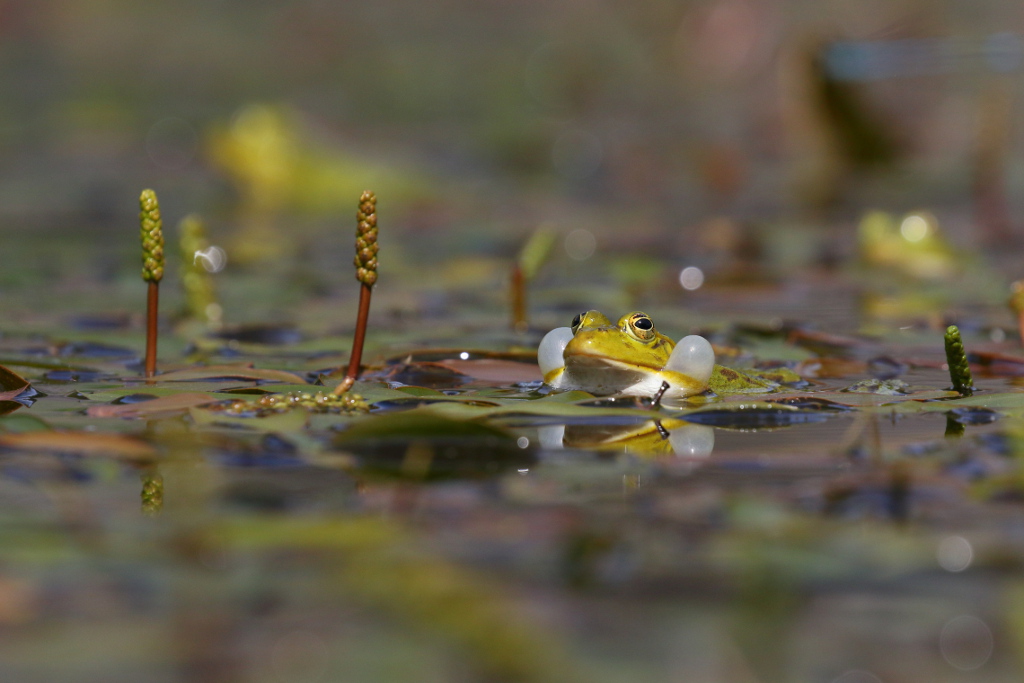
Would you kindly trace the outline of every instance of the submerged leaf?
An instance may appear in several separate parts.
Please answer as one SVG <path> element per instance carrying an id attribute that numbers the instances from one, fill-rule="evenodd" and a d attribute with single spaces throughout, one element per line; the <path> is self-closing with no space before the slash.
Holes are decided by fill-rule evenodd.
<path id="1" fill-rule="evenodd" d="M 107 456 L 136 461 L 149 461 L 156 458 L 157 452 L 151 445 L 137 438 L 118 434 L 109 434 L 81 431 L 30 431 L 28 432 L 0 434 L 0 448 L 5 448 L 28 451 L 40 451 L 64 453 L 74 453 L 93 456 Z"/>

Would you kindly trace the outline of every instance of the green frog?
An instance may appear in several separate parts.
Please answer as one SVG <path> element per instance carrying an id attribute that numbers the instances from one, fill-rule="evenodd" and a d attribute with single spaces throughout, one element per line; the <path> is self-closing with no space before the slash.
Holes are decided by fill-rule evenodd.
<path id="1" fill-rule="evenodd" d="M 648 397 L 659 395 L 664 399 L 681 399 L 706 391 L 714 367 L 715 355 L 710 343 L 696 334 L 685 337 L 677 344 L 656 330 L 650 316 L 639 311 L 626 314 L 615 324 L 600 311 L 592 310 L 575 316 L 570 327 L 555 328 L 543 338 L 538 349 L 538 361 L 546 384 L 556 389 L 579 389 L 598 395 L 617 394 Z"/>

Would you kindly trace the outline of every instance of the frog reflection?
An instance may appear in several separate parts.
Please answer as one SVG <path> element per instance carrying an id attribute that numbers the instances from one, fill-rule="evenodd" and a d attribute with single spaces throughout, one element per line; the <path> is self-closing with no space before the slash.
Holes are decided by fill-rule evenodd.
<path id="1" fill-rule="evenodd" d="M 702 459 L 710 456 L 714 446 L 714 428 L 690 423 L 683 420 L 668 418 L 627 425 L 546 425 L 538 429 L 541 446 L 548 449 L 572 448 L 608 451 L 621 451 L 648 457 L 673 456 L 688 459 Z"/>

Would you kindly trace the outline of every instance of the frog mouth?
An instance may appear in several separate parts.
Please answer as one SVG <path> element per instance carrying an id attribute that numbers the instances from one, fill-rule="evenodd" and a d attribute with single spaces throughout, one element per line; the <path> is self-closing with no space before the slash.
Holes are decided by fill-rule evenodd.
<path id="1" fill-rule="evenodd" d="M 653 365 L 637 362 L 627 362 L 614 358 L 598 354 L 586 353 L 577 353 L 567 360 L 567 365 L 589 368 L 597 368 L 603 366 L 625 371 L 633 371 L 639 373 L 647 371 L 655 372 L 661 370 L 661 368 Z"/>

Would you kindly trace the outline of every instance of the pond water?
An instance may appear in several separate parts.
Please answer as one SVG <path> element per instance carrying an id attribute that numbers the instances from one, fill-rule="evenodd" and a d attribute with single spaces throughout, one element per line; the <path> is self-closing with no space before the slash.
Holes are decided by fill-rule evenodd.
<path id="1" fill-rule="evenodd" d="M 531 352 L 546 327 L 506 333 L 507 312 L 467 291 L 446 293 L 429 305 L 410 281 L 380 282 L 368 346 L 370 367 L 356 387 L 367 411 L 260 409 L 262 395 L 329 391 L 347 358 L 355 288 L 338 277 L 316 285 L 273 286 L 284 270 L 229 272 L 220 283 L 230 320 L 261 325 L 210 335 L 165 316 L 158 378 L 148 383 L 140 375 L 142 286 L 119 269 L 102 270 L 111 253 L 85 242 L 61 246 L 68 268 L 49 282 L 30 272 L 9 274 L 11 310 L 0 341 L 0 362 L 42 393 L 8 402 L 0 427 L 0 673 L 5 680 L 150 681 L 820 681 L 824 683 L 1018 680 L 1018 642 L 1024 642 L 1024 528 L 1021 524 L 1020 420 L 1024 407 L 1014 376 L 1023 363 L 1006 321 L 983 308 L 961 320 L 969 347 L 1004 353 L 999 367 L 975 365 L 978 394 L 964 399 L 948 393 L 940 323 L 875 324 L 862 336 L 853 283 L 841 273 L 834 276 L 835 305 L 822 305 L 816 279 L 794 280 L 772 298 L 762 289 L 710 288 L 685 306 L 659 295 L 646 308 L 675 335 L 699 328 L 715 342 L 721 362 L 744 368 L 787 364 L 807 381 L 768 393 L 701 399 L 671 407 L 550 392 L 540 385 Z M 540 322 L 558 323 L 577 301 L 557 283 L 537 293 Z M 896 375 L 909 385 L 901 394 L 842 392 L 859 380 Z M 612 288 L 595 288 L 593 307 L 617 310 Z M 165 311 L 181 306 L 171 279 Z"/>

